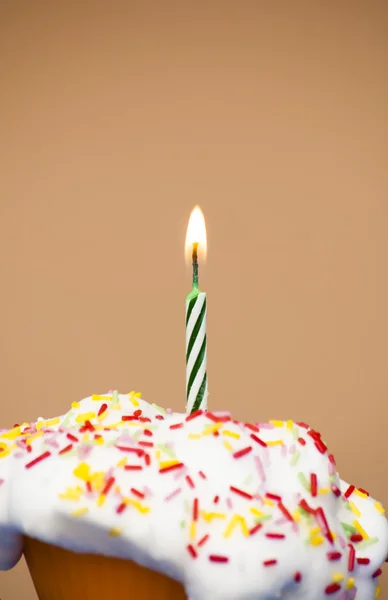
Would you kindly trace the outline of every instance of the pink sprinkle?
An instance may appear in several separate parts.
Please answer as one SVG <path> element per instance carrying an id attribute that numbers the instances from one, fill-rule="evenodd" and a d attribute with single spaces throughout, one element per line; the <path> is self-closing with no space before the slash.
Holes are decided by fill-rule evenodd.
<path id="1" fill-rule="evenodd" d="M 277 560 L 275 559 L 270 559 L 262 562 L 263 566 L 267 567 L 268 566 L 272 566 L 277 564 Z"/>
<path id="2" fill-rule="evenodd" d="M 202 477 L 200 478 L 207 479 L 206 475 L 202 472 L 204 471 L 199 471 L 199 475 Z"/>
<path id="3" fill-rule="evenodd" d="M 0 479 L 0 485 L 2 485 L 3 484 L 5 480 L 4 479 Z"/>
<path id="4" fill-rule="evenodd" d="M 287 447 L 286 445 L 282 445 L 281 448 L 281 456 L 284 457 L 287 455 Z"/>
<path id="5" fill-rule="evenodd" d="M 244 456 L 252 451 L 252 446 L 248 446 L 235 452 L 233 455 L 234 458 L 237 459 Z"/>
<path id="6" fill-rule="evenodd" d="M 209 555 L 209 559 L 211 562 L 224 563 L 228 562 L 229 560 L 229 558 L 225 556 L 219 555 Z"/>
<path id="7" fill-rule="evenodd" d="M 42 454 L 34 459 L 30 462 L 25 465 L 25 468 L 29 469 L 43 460 L 49 457 L 52 454 L 48 451 L 47 451 Z"/>
<path id="8" fill-rule="evenodd" d="M 267 422 L 265 423 L 258 422 L 260 423 L 257 424 L 260 429 L 267 429 L 271 430 L 274 429 L 275 426 L 272 424 Z"/>
<path id="9" fill-rule="evenodd" d="M 228 497 L 226 500 L 226 504 L 228 509 L 231 510 L 233 510 L 233 505 L 232 500 Z"/>
<path id="10" fill-rule="evenodd" d="M 265 472 L 263 466 L 262 462 L 259 456 L 255 455 L 254 458 L 255 465 L 261 479 L 264 481 L 266 480 Z"/>
<path id="11" fill-rule="evenodd" d="M 165 501 L 169 501 L 181 493 L 182 489 L 181 486 L 173 491 L 167 496 L 165 497 Z"/>

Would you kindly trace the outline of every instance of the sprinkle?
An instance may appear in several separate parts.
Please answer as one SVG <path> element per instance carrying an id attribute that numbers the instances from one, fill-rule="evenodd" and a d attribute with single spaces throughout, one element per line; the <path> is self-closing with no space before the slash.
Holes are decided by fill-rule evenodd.
<path id="1" fill-rule="evenodd" d="M 380 538 L 376 537 L 372 537 L 374 538 L 365 539 L 357 545 L 358 550 L 364 549 L 365 548 L 378 542 Z"/>
<path id="2" fill-rule="evenodd" d="M 125 502 L 123 502 L 119 504 L 116 510 L 117 515 L 118 514 L 120 514 L 126 509 L 126 505 L 127 506 Z"/>
<path id="3" fill-rule="evenodd" d="M 204 519 L 205 521 L 210 522 L 215 518 L 224 519 L 226 518 L 226 514 L 222 513 L 218 513 L 214 512 L 206 513 L 205 511 L 201 511 L 201 515 Z"/>
<path id="4" fill-rule="evenodd" d="M 297 475 L 300 482 L 305 489 L 310 492 L 310 485 L 304 473 L 299 471 Z"/>
<path id="5" fill-rule="evenodd" d="M 269 493 L 267 493 L 265 494 L 266 498 L 276 501 L 276 502 L 280 502 L 282 500 L 281 496 L 275 494 Z"/>
<path id="6" fill-rule="evenodd" d="M 369 497 L 370 494 L 365 490 L 363 488 L 359 488 L 354 491 L 355 494 L 363 498 Z"/>
<path id="7" fill-rule="evenodd" d="M 302 574 L 298 571 L 297 571 L 294 576 L 294 580 L 297 584 L 298 583 L 302 580 Z"/>
<path id="8" fill-rule="evenodd" d="M 122 532 L 122 528 L 113 528 L 109 530 L 109 536 L 114 537 L 118 537 L 120 536 Z"/>
<path id="9" fill-rule="evenodd" d="M 298 443 L 303 446 L 307 445 L 306 444 L 306 442 L 303 438 L 299 437 L 300 438 L 297 438 Z"/>
<path id="10" fill-rule="evenodd" d="M 125 464 L 124 469 L 129 471 L 130 470 L 132 471 L 137 470 L 141 470 L 144 468 L 140 465 L 126 465 Z"/>
<path id="11" fill-rule="evenodd" d="M 350 536 L 350 540 L 352 543 L 356 543 L 359 542 L 363 540 L 363 536 L 360 534 L 353 534 Z"/>
<path id="12" fill-rule="evenodd" d="M 170 424 L 169 429 L 173 430 L 178 429 L 183 427 L 183 423 L 179 423 L 175 424 L 171 425 Z"/>
<path id="13" fill-rule="evenodd" d="M 159 473 L 164 473 L 181 468 L 184 466 L 184 463 L 177 462 L 173 462 L 173 464 L 169 464 L 166 466 L 161 466 L 160 470 L 159 468 Z M 166 463 L 161 463 L 161 465 L 166 465 Z M 166 461 L 170 463 L 172 461 Z"/>
<path id="14" fill-rule="evenodd" d="M 374 506 L 376 509 L 380 514 L 384 514 L 385 512 L 385 510 L 380 502 L 376 501 L 374 504 Z"/>
<path id="15" fill-rule="evenodd" d="M 341 586 L 337 583 L 333 583 L 331 584 L 325 588 L 325 594 L 330 595 L 335 593 L 341 589 Z"/>
<path id="16" fill-rule="evenodd" d="M 119 402 L 119 397 L 118 392 L 119 391 L 115 390 L 114 389 L 113 394 L 112 404 L 118 404 Z"/>
<path id="17" fill-rule="evenodd" d="M 99 417 L 106 411 L 108 407 L 106 403 L 103 403 L 100 408 L 97 414 L 98 418 Z"/>
<path id="18" fill-rule="evenodd" d="M 173 491 L 168 495 L 165 497 L 165 501 L 169 501 L 178 495 L 182 490 L 181 486 Z"/>
<path id="19" fill-rule="evenodd" d="M 236 439 L 240 439 L 240 434 L 227 430 L 223 430 L 222 433 L 225 436 L 231 437 Z"/>
<path id="20" fill-rule="evenodd" d="M 31 461 L 25 465 L 25 468 L 29 469 L 43 460 L 47 458 L 51 455 L 51 452 L 47 451 L 45 452 Z"/>
<path id="21" fill-rule="evenodd" d="M 200 547 L 202 547 L 208 540 L 210 536 L 208 535 L 210 534 L 206 534 L 198 541 L 197 545 Z"/>
<path id="22" fill-rule="evenodd" d="M 382 574 L 382 570 L 383 569 L 379 568 L 372 574 L 372 578 L 374 578 L 378 577 Z"/>
<path id="23" fill-rule="evenodd" d="M 284 422 L 279 420 L 270 420 L 269 423 L 270 423 L 276 427 L 284 427 Z"/>
<path id="24" fill-rule="evenodd" d="M 355 528 L 362 537 L 367 540 L 370 537 L 361 525 L 356 519 L 353 523 Z"/>
<path id="25" fill-rule="evenodd" d="M 198 555 L 194 547 L 190 544 L 187 547 L 187 549 L 194 560 Z"/>
<path id="26" fill-rule="evenodd" d="M 267 446 L 270 446 L 283 445 L 283 441 L 281 440 L 275 440 L 273 441 L 267 441 Z"/>
<path id="27" fill-rule="evenodd" d="M 80 403 L 76 401 L 74 402 L 72 402 L 71 407 L 71 408 L 76 409 L 80 408 Z"/>
<path id="28" fill-rule="evenodd" d="M 281 503 L 283 502 L 279 502 L 278 505 L 279 510 L 280 510 L 287 519 L 288 520 L 292 522 L 294 521 L 293 517 L 292 516 L 285 506 Z"/>
<path id="29" fill-rule="evenodd" d="M 85 515 L 90 510 L 86 507 L 81 507 L 83 508 L 74 509 L 71 514 L 75 517 L 79 517 Z"/>
<path id="30" fill-rule="evenodd" d="M 330 543 L 334 544 L 334 539 L 329 527 L 328 524 L 325 514 L 322 508 L 323 507 L 318 507 L 316 511 L 316 514 L 321 523 L 320 525 L 323 531 L 323 533 Z"/>
<path id="31" fill-rule="evenodd" d="M 251 452 L 253 448 L 251 447 L 253 446 L 249 446 L 242 449 L 241 449 L 233 454 L 233 457 L 236 459 L 240 458 Z"/>
<path id="32" fill-rule="evenodd" d="M 333 582 L 338 583 L 343 581 L 344 579 L 344 575 L 341 573 L 334 573 L 332 577 L 333 581 Z"/>
<path id="33" fill-rule="evenodd" d="M 201 471 L 199 471 L 199 475 L 202 477 L 200 478 L 207 479 L 205 474 Z"/>
<path id="34" fill-rule="evenodd" d="M 318 450 L 321 454 L 323 454 L 327 451 L 327 447 L 323 442 L 321 439 L 317 439 L 316 441 L 315 439 L 315 445 Z"/>
<path id="35" fill-rule="evenodd" d="M 233 447 L 229 442 L 225 441 L 224 440 L 223 444 L 225 448 L 229 451 L 232 451 L 233 449 Z"/>
<path id="36" fill-rule="evenodd" d="M 270 559 L 262 562 L 263 566 L 267 567 L 268 566 L 272 566 L 277 564 L 277 560 L 275 559 Z"/>
<path id="37" fill-rule="evenodd" d="M 112 398 L 111 396 L 97 395 L 92 395 L 92 401 L 96 401 L 107 400 L 109 401 L 113 399 Z"/>
<path id="38" fill-rule="evenodd" d="M 267 443 L 262 440 L 257 436 L 254 434 L 252 434 L 250 435 L 251 439 L 252 439 L 259 444 L 264 447 L 267 447 Z"/>
<path id="39" fill-rule="evenodd" d="M 185 478 L 187 482 L 191 488 L 195 488 L 194 482 L 193 482 L 192 478 L 188 475 L 187 474 Z"/>
<path id="40" fill-rule="evenodd" d="M 259 428 L 258 427 L 254 425 L 249 423 L 245 423 L 245 427 L 256 433 L 259 432 Z"/>
<path id="41" fill-rule="evenodd" d="M 186 417 L 186 420 L 187 422 L 196 418 L 203 414 L 203 410 L 200 409 L 200 410 L 195 411 Z"/>
<path id="42" fill-rule="evenodd" d="M 216 495 L 213 500 L 213 503 L 216 504 L 219 502 L 219 497 L 220 496 Z"/>
<path id="43" fill-rule="evenodd" d="M 192 521 L 190 525 L 190 539 L 195 540 L 196 536 L 196 526 L 197 526 L 195 521 Z"/>
<path id="44" fill-rule="evenodd" d="M 284 534 L 278 533 L 273 533 L 269 532 L 265 534 L 266 537 L 270 539 L 284 539 L 286 536 Z"/>
<path id="45" fill-rule="evenodd" d="M 344 494 L 344 495 L 345 498 L 349 498 L 355 489 L 355 487 L 354 485 L 350 485 Z"/>
<path id="46" fill-rule="evenodd" d="M 342 555 L 341 554 L 340 552 L 328 552 L 327 555 L 327 557 L 329 561 L 333 561 L 340 560 Z"/>
<path id="47" fill-rule="evenodd" d="M 144 451 L 138 448 L 131 447 L 121 446 L 116 445 L 116 447 L 119 451 L 124 452 L 132 453 L 136 453 L 139 457 L 143 455 L 144 453 Z"/>
<path id="48" fill-rule="evenodd" d="M 101 493 L 104 495 L 104 496 L 108 494 L 113 485 L 115 481 L 115 479 L 114 477 L 110 477 L 107 481 Z"/>
<path id="49" fill-rule="evenodd" d="M 71 449 L 72 451 L 73 446 L 74 445 L 70 444 L 68 445 L 61 450 L 59 452 L 60 456 L 61 455 L 70 451 Z"/>
<path id="50" fill-rule="evenodd" d="M 298 451 L 296 451 L 293 455 L 290 462 L 291 466 L 296 466 L 297 462 L 298 462 L 301 455 L 302 454 Z"/>
<path id="51" fill-rule="evenodd" d="M 354 570 L 355 558 L 355 550 L 353 546 L 349 544 L 348 568 L 348 571 L 351 572 Z"/>
<path id="52" fill-rule="evenodd" d="M 357 558 L 357 563 L 361 565 L 366 565 L 370 563 L 370 559 L 368 558 Z"/>
<path id="53" fill-rule="evenodd" d="M 209 555 L 209 557 L 208 557 L 211 562 L 221 563 L 225 563 L 229 561 L 229 558 L 225 556 L 219 555 Z"/>
<path id="54" fill-rule="evenodd" d="M 95 412 L 87 412 L 89 413 L 84 413 L 80 414 L 76 417 L 76 421 L 79 423 L 83 423 L 92 419 L 96 417 L 96 416 Z"/>
<path id="55" fill-rule="evenodd" d="M 58 417 L 59 418 L 54 418 L 47 421 L 46 421 L 45 425 L 46 427 L 50 427 L 56 425 L 60 423 L 60 418 Z"/>
<path id="56" fill-rule="evenodd" d="M 240 489 L 233 486 L 229 486 L 231 487 L 229 489 L 233 492 L 243 497 L 248 499 L 252 499 L 253 497 L 252 495 Z"/>
<path id="57" fill-rule="evenodd" d="M 250 536 L 253 535 L 262 528 L 263 524 L 259 522 L 249 530 L 249 534 Z"/>
<path id="58" fill-rule="evenodd" d="M 312 473 L 310 477 L 311 494 L 313 497 L 317 496 L 317 475 L 314 473 Z"/>
<path id="59" fill-rule="evenodd" d="M 357 517 L 359 517 L 361 516 L 361 512 L 356 506 L 353 502 L 350 501 L 349 504 L 352 511 Z"/>
<path id="60" fill-rule="evenodd" d="M 189 439 L 201 439 L 201 435 L 199 434 L 190 433 L 188 436 Z"/>
<path id="61" fill-rule="evenodd" d="M 149 437 L 153 436 L 153 435 L 152 431 L 148 429 L 144 429 L 144 432 L 143 430 L 144 435 L 149 436 Z"/>
<path id="62" fill-rule="evenodd" d="M 144 441 L 140 441 L 138 442 L 139 446 L 148 447 L 154 447 L 154 443 L 152 442 Z"/>

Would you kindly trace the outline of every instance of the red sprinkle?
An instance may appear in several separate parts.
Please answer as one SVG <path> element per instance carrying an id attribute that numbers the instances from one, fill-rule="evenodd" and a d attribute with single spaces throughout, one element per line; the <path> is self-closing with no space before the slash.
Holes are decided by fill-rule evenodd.
<path id="1" fill-rule="evenodd" d="M 333 583 L 328 586 L 327 586 L 325 590 L 325 594 L 330 595 L 335 593 L 341 589 L 341 586 L 337 583 Z"/>
<path id="2" fill-rule="evenodd" d="M 103 496 L 104 495 L 107 495 L 112 487 L 115 481 L 115 479 L 114 477 L 110 477 L 107 481 L 102 491 Z"/>
<path id="3" fill-rule="evenodd" d="M 334 454 L 329 454 L 328 458 L 331 463 L 331 464 L 335 465 L 336 464 L 335 459 L 333 455 Z"/>
<path id="4" fill-rule="evenodd" d="M 300 427 L 302 427 L 306 429 L 309 429 L 309 425 L 304 423 L 305 422 L 296 422 L 296 426 L 297 425 Z"/>
<path id="5" fill-rule="evenodd" d="M 278 505 L 279 510 L 280 510 L 287 519 L 292 522 L 295 520 L 287 509 L 282 503 L 283 502 L 279 502 Z"/>
<path id="6" fill-rule="evenodd" d="M 348 567 L 349 572 L 351 572 L 354 570 L 355 558 L 355 550 L 353 546 L 349 545 Z"/>
<path id="7" fill-rule="evenodd" d="M 71 450 L 72 450 L 73 446 L 74 445 L 70 444 L 68 445 L 62 449 L 59 453 L 60 455 L 68 452 Z"/>
<path id="8" fill-rule="evenodd" d="M 299 444 L 302 444 L 300 445 L 305 446 L 306 444 L 306 440 L 305 442 L 304 438 L 299 437 L 297 440 Z"/>
<path id="9" fill-rule="evenodd" d="M 138 416 L 132 415 L 122 415 L 121 419 L 125 422 L 129 421 L 138 420 L 139 418 Z"/>
<path id="10" fill-rule="evenodd" d="M 47 458 L 51 455 L 51 452 L 47 451 L 42 454 L 34 459 L 30 462 L 25 465 L 25 468 L 29 469 L 43 460 Z"/>
<path id="11" fill-rule="evenodd" d="M 355 487 L 354 485 L 350 485 L 344 494 L 345 498 L 349 498 L 355 489 Z"/>
<path id="12" fill-rule="evenodd" d="M 171 425 L 170 424 L 169 429 L 173 430 L 178 429 L 183 427 L 183 423 L 179 423 L 175 424 Z"/>
<path id="13" fill-rule="evenodd" d="M 251 445 L 233 453 L 233 457 L 236 459 L 237 459 L 251 452 L 253 448 L 252 447 Z"/>
<path id="14" fill-rule="evenodd" d="M 100 416 L 106 411 L 108 407 L 106 403 L 103 403 L 100 408 L 98 412 L 98 416 Z"/>
<path id="15" fill-rule="evenodd" d="M 152 431 L 148 429 L 144 429 L 144 432 L 143 430 L 144 435 L 149 436 L 149 437 L 153 436 L 153 435 Z"/>
<path id="16" fill-rule="evenodd" d="M 254 434 L 252 434 L 250 435 L 251 439 L 252 439 L 259 444 L 264 447 L 268 447 L 267 446 L 266 442 L 265 442 L 260 438 Z"/>
<path id="17" fill-rule="evenodd" d="M 155 418 L 159 420 L 164 420 L 164 417 L 161 415 L 156 415 Z"/>
<path id="18" fill-rule="evenodd" d="M 272 566 L 277 564 L 277 560 L 275 559 L 272 559 L 264 561 L 263 562 L 262 564 L 267 567 L 268 566 Z"/>
<path id="19" fill-rule="evenodd" d="M 199 471 L 199 475 L 202 476 L 200 477 L 206 480 L 207 478 L 205 474 L 201 471 Z"/>
<path id="20" fill-rule="evenodd" d="M 139 457 L 143 455 L 144 453 L 144 451 L 138 448 L 129 447 L 121 446 L 116 446 L 117 449 L 123 452 L 136 453 Z"/>
<path id="21" fill-rule="evenodd" d="M 200 409 L 192 413 L 186 417 L 186 421 L 189 421 L 198 417 L 203 414 L 203 410 Z"/>
<path id="22" fill-rule="evenodd" d="M 121 513 L 126 509 L 126 503 L 123 502 L 119 505 L 118 506 L 116 510 L 116 513 L 120 514 Z"/>
<path id="23" fill-rule="evenodd" d="M 197 545 L 200 547 L 201 547 L 206 543 L 210 536 L 208 535 L 210 534 L 206 534 L 199 540 Z"/>
<path id="24" fill-rule="evenodd" d="M 273 500 L 277 502 L 281 502 L 282 499 L 281 496 L 274 494 L 270 493 L 266 493 L 265 495 L 268 499 Z"/>
<path id="25" fill-rule="evenodd" d="M 145 453 L 144 457 L 146 466 L 150 466 L 151 462 L 151 458 L 149 454 L 147 453 Z"/>
<path id="26" fill-rule="evenodd" d="M 266 532 L 265 536 L 270 539 L 284 539 L 286 536 L 284 534 L 278 533 L 269 533 L 271 532 L 267 533 Z"/>
<path id="27" fill-rule="evenodd" d="M 145 422 L 151 422 L 151 419 L 147 417 L 139 417 L 139 421 L 144 423 Z"/>
<path id="28" fill-rule="evenodd" d="M 92 486 L 89 480 L 88 482 L 87 480 L 86 484 L 86 488 L 89 493 L 93 492 L 92 491 Z"/>
<path id="29" fill-rule="evenodd" d="M 198 519 L 199 512 L 198 505 L 199 505 L 198 498 L 195 498 L 193 502 L 193 521 L 197 521 Z"/>
<path id="30" fill-rule="evenodd" d="M 154 443 L 152 442 L 144 441 L 140 441 L 138 442 L 139 446 L 148 447 L 153 447 L 154 445 Z"/>
<path id="31" fill-rule="evenodd" d="M 370 563 L 370 559 L 368 558 L 357 558 L 357 563 L 361 565 L 366 565 Z"/>
<path id="32" fill-rule="evenodd" d="M 367 491 L 362 488 L 358 488 L 359 491 L 369 497 L 370 495 Z"/>
<path id="33" fill-rule="evenodd" d="M 252 424 L 248 423 L 246 423 L 245 426 L 247 428 L 254 432 L 256 432 L 256 433 L 260 431 L 260 429 L 256 426 Z"/>
<path id="34" fill-rule="evenodd" d="M 79 439 L 70 433 L 67 433 L 66 437 L 70 440 L 74 442 L 78 442 L 79 440 Z"/>
<path id="35" fill-rule="evenodd" d="M 339 488 L 333 484 L 331 487 L 331 489 L 334 495 L 337 497 L 341 496 L 341 492 Z"/>
<path id="36" fill-rule="evenodd" d="M 323 507 L 318 507 L 315 512 L 318 517 L 322 522 L 323 526 L 323 528 L 321 524 L 321 529 L 323 529 L 323 533 L 330 543 L 334 544 L 334 539 L 331 532 L 324 512 L 322 508 Z"/>
<path id="37" fill-rule="evenodd" d="M 315 497 L 317 496 L 317 475 L 314 473 L 312 473 L 310 477 L 311 493 L 312 496 Z"/>
<path id="38" fill-rule="evenodd" d="M 83 433 L 87 431 L 95 431 L 95 428 L 89 420 L 86 420 L 84 424 L 80 429 L 80 433 Z"/>
<path id="39" fill-rule="evenodd" d="M 198 556 L 197 552 L 194 547 L 190 544 L 187 547 L 187 549 L 194 560 Z"/>
<path id="40" fill-rule="evenodd" d="M 225 556 L 219 555 L 209 555 L 209 559 L 211 562 L 224 563 L 228 562 L 229 560 L 229 558 Z"/>
<path id="41" fill-rule="evenodd" d="M 220 496 L 216 495 L 213 500 L 214 504 L 217 504 L 219 501 L 219 497 Z"/>
<path id="42" fill-rule="evenodd" d="M 327 451 L 327 447 L 320 438 L 315 441 L 315 445 L 318 450 L 321 454 L 323 454 Z"/>
<path id="43" fill-rule="evenodd" d="M 316 510 L 310 507 L 305 499 L 303 499 L 299 502 L 299 506 L 306 512 L 310 514 L 315 514 Z"/>
<path id="44" fill-rule="evenodd" d="M 124 469 L 129 471 L 130 470 L 141 470 L 144 468 L 140 465 L 125 465 Z"/>
<path id="45" fill-rule="evenodd" d="M 187 476 L 185 478 L 187 482 L 191 488 L 195 488 L 195 485 L 192 479 L 189 475 L 185 475 Z"/>
<path id="46" fill-rule="evenodd" d="M 294 580 L 297 584 L 298 583 L 302 580 L 302 574 L 298 571 L 297 571 L 294 576 Z"/>
<path id="47" fill-rule="evenodd" d="M 342 556 L 340 552 L 328 552 L 327 555 L 328 560 L 331 561 L 335 561 L 341 559 L 341 555 Z"/>
<path id="48" fill-rule="evenodd" d="M 253 535 L 262 528 L 262 523 L 257 523 L 256 525 L 249 530 L 249 535 Z"/>
<path id="49" fill-rule="evenodd" d="M 178 464 L 171 465 L 167 467 L 159 469 L 159 473 L 164 473 L 181 468 L 184 466 L 184 463 L 176 463 Z"/>
<path id="50" fill-rule="evenodd" d="M 357 543 L 362 541 L 363 539 L 362 535 L 358 534 L 352 534 L 350 538 L 350 541 L 353 543 Z"/>
<path id="51" fill-rule="evenodd" d="M 136 496 L 142 499 L 146 498 L 145 497 L 145 494 L 141 492 L 135 488 L 131 488 L 130 491 Z"/>
<path id="52" fill-rule="evenodd" d="M 373 573 L 372 578 L 374 578 L 379 577 L 382 573 L 382 569 L 380 568 L 378 569 Z"/>
<path id="53" fill-rule="evenodd" d="M 233 486 L 230 486 L 230 490 L 235 493 L 243 497 L 248 499 L 252 499 L 253 497 L 252 495 L 240 489 Z"/>

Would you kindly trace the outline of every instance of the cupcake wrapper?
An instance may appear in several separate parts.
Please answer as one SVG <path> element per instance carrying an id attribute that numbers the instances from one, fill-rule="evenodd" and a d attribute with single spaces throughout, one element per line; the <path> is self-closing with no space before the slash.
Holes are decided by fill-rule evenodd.
<path id="1" fill-rule="evenodd" d="M 25 536 L 24 541 L 24 554 L 39 600 L 131 600 L 135 598 L 139 600 L 182 600 L 186 598 L 182 585 L 166 576 L 138 565 L 131 561 L 97 555 L 75 553 Z"/>

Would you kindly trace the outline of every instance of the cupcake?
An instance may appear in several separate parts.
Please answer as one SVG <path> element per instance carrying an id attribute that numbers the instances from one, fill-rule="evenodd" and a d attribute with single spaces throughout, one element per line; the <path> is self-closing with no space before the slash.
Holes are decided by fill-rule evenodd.
<path id="1" fill-rule="evenodd" d="M 266 423 L 246 423 L 235 420 L 227 413 L 198 412 L 185 416 L 146 402 L 135 392 L 122 395 L 114 392 L 103 395 L 94 395 L 72 405 L 68 413 L 60 417 L 22 425 L 0 433 L 0 569 L 11 569 L 24 553 L 40 600 L 105 600 L 113 598 L 216 600 L 319 600 L 330 596 L 338 600 L 372 600 L 378 596 L 378 579 L 388 551 L 388 529 L 383 507 L 364 490 L 340 480 L 335 462 L 320 434 L 305 424 L 286 420 Z"/>

